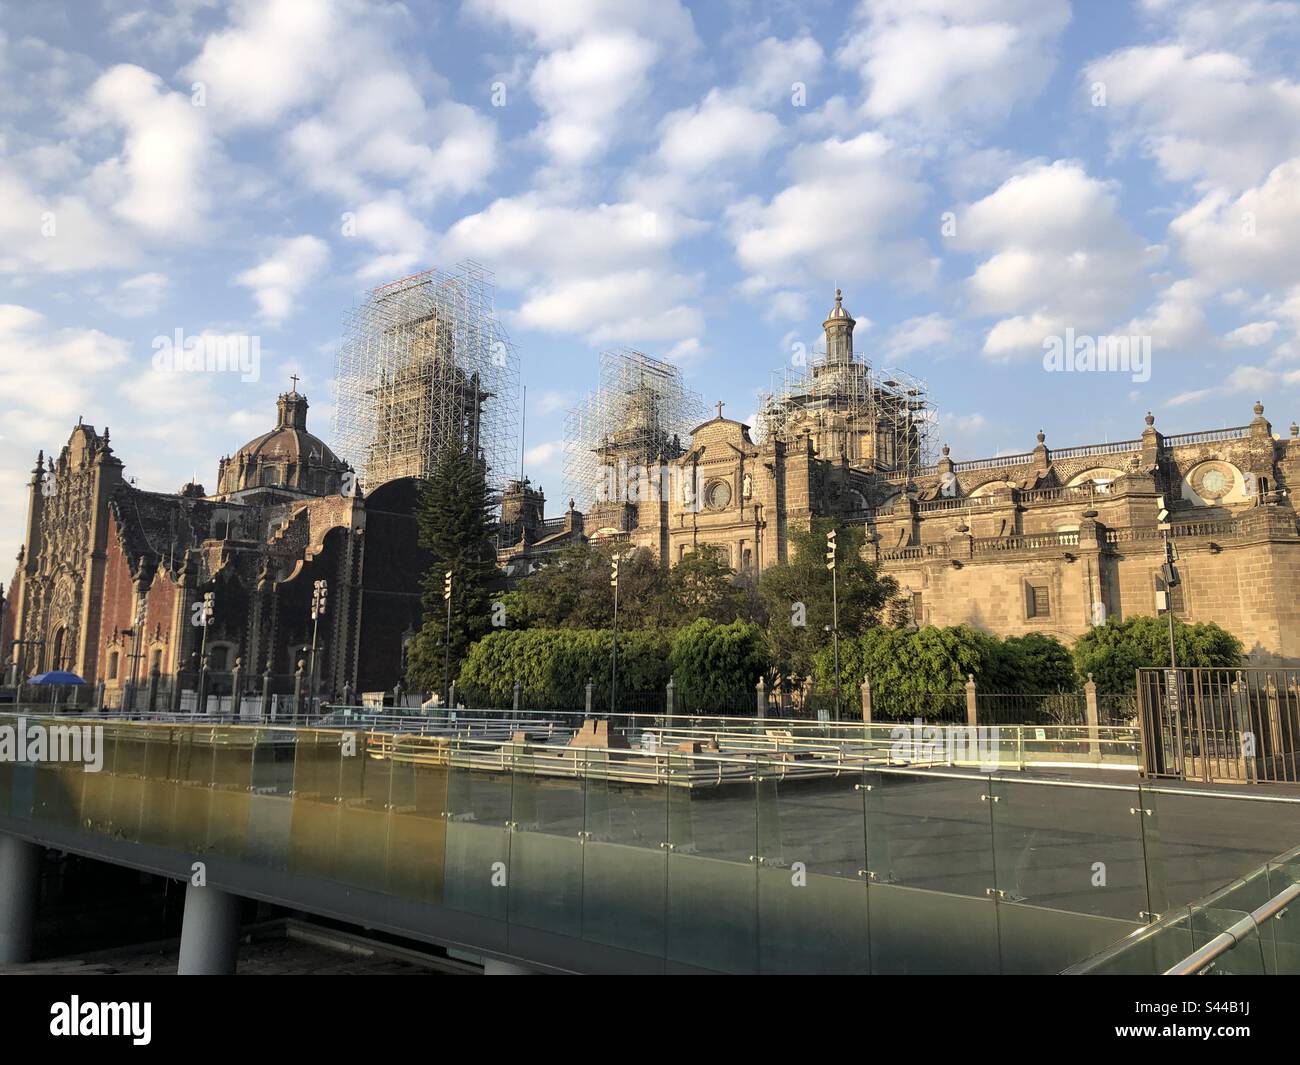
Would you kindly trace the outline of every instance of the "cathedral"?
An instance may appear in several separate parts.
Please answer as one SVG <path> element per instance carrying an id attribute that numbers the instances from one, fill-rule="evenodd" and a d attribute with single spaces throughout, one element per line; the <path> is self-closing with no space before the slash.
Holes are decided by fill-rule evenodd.
<path id="1" fill-rule="evenodd" d="M 330 699 L 391 687 L 402 672 L 404 643 L 420 625 L 419 575 L 428 563 L 416 543 L 414 478 L 395 478 L 363 496 L 353 471 L 307 428 L 308 400 L 295 388 L 278 396 L 274 426 L 219 462 L 214 493 L 193 482 L 174 494 L 142 491 L 130 483 L 105 431 L 79 423 L 57 457 L 38 455 L 32 474 L 24 540 L 4 604 L 0 644 L 8 684 L 47 670 L 69 670 L 97 686 L 102 703 L 137 709 L 180 709 L 184 692 L 197 692 L 201 654 L 207 661 L 206 691 L 218 695 L 270 692 L 287 697 L 307 669 L 306 688 Z M 318 589 L 325 591 L 325 609 L 312 609 Z"/>
<path id="2" fill-rule="evenodd" d="M 1214 621 L 1240 638 L 1254 663 L 1300 663 L 1300 535 L 1289 487 L 1300 482 L 1300 427 L 1277 436 L 1258 402 L 1250 419 L 1237 427 L 1173 435 L 1161 434 L 1151 413 L 1131 440 L 1051 448 L 1043 431 L 1023 453 L 964 460 L 926 453 L 927 403 L 922 389 L 877 376 L 853 352 L 854 322 L 839 292 L 823 326 L 826 350 L 807 374 L 763 407 L 759 432 L 718 412 L 669 445 L 638 432 L 614 433 L 600 446 L 601 486 L 583 510 L 572 499 L 564 516 L 544 521 L 544 498 L 527 481 L 514 482 L 505 492 L 499 560 L 517 579 L 578 538 L 613 540 L 648 549 L 668 566 L 705 544 L 740 572 L 757 572 L 789 557 L 789 532 L 823 516 L 864 527 L 868 556 L 897 581 L 915 624 L 970 624 L 1003 636 L 1039 632 L 1070 642 L 1094 624 L 1172 608 L 1183 621 Z M 1182 580 L 1165 589 L 1160 573 L 1169 536 Z M 644 422 L 647 397 L 630 393 L 624 410 L 629 430 Z"/>

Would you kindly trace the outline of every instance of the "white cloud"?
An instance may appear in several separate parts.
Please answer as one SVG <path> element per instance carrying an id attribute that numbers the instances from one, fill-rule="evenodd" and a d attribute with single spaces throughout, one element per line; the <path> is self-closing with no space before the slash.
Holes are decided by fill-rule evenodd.
<path id="1" fill-rule="evenodd" d="M 841 65 L 858 71 L 866 92 L 864 111 L 871 119 L 907 119 L 928 126 L 947 126 L 962 122 L 983 122 L 1005 118 L 1017 104 L 1038 94 L 1052 72 L 1058 39 L 1071 18 L 1068 0 L 862 0 L 855 26 L 835 56 Z"/>
<path id="2" fill-rule="evenodd" d="M 529 290 L 518 314 L 518 321 L 522 326 L 548 332 L 583 334 L 593 343 L 674 340 L 702 330 L 704 317 L 689 302 L 696 289 L 691 282 L 648 269 L 613 273 L 600 277 L 585 277 L 544 284 Z"/>
<path id="3" fill-rule="evenodd" d="M 904 282 L 923 284 L 932 276 L 935 265 L 924 242 L 904 232 L 923 202 L 924 188 L 902 168 L 888 139 L 872 131 L 845 141 L 834 137 L 794 152 L 789 163 L 795 180 L 766 203 L 753 199 L 740 202 L 728 212 L 737 261 L 753 276 L 755 288 L 778 288 L 813 278 L 834 283 L 891 275 Z"/>
<path id="4" fill-rule="evenodd" d="M 169 279 L 161 273 L 149 272 L 122 280 L 111 293 L 102 297 L 101 302 L 116 314 L 128 318 L 141 317 L 154 313 L 158 308 L 169 286 Z"/>
<path id="5" fill-rule="evenodd" d="M 240 285 L 251 289 L 258 304 L 260 316 L 272 324 L 279 324 L 292 313 L 294 300 L 324 268 L 329 258 L 329 248 L 321 239 L 311 236 L 300 236 L 282 241 L 271 255 L 262 260 L 258 265 L 239 274 L 235 280 Z"/>
<path id="6" fill-rule="evenodd" d="M 1146 286 L 1145 269 L 1152 256 L 1120 216 L 1116 186 L 1090 177 L 1078 162 L 1059 161 L 1038 165 L 1005 181 L 997 190 L 958 214 L 956 235 L 952 239 L 957 246 L 986 255 L 967 283 L 975 312 L 1006 316 L 991 328 L 982 350 L 992 358 L 1005 358 L 1025 350 L 1041 350 L 1042 339 L 1072 326 L 1077 332 L 1105 332 L 1128 308 Z"/>
<path id="7" fill-rule="evenodd" d="M 1094 111 L 1115 124 L 1115 143 L 1120 149 L 1135 141 L 1142 153 L 1154 159 L 1167 179 L 1237 190 L 1257 182 L 1276 165 L 1300 153 L 1300 83 L 1281 78 L 1261 78 L 1246 58 L 1222 50 L 1192 54 L 1183 44 L 1172 43 L 1123 49 L 1086 66 L 1085 79 L 1105 85 L 1106 105 Z"/>
<path id="8" fill-rule="evenodd" d="M 904 359 L 919 352 L 951 346 L 953 338 L 954 323 L 941 315 L 932 313 L 907 319 L 894 327 L 885 338 L 878 352 L 878 358 L 892 361 Z"/>
<path id="9" fill-rule="evenodd" d="M 765 154 L 780 135 L 782 125 L 773 115 L 730 100 L 715 88 L 698 105 L 669 114 L 662 123 L 658 154 L 666 167 L 697 173 L 729 161 L 754 163 Z"/>
<path id="10" fill-rule="evenodd" d="M 208 37 L 198 57 L 183 71 L 187 77 L 204 84 L 208 106 L 224 125 L 266 125 L 290 110 L 313 100 L 355 52 L 348 50 L 347 15 L 356 10 L 352 4 L 331 2 L 303 3 L 298 0 L 240 0 L 233 9 L 230 25 Z"/>
<path id="11" fill-rule="evenodd" d="M 113 226 L 81 196 L 74 194 L 42 193 L 31 187 L 23 174 L 0 159 L 0 240 L 0 273 L 62 273 L 128 265 L 135 257 L 136 251 L 119 227 Z"/>
<path id="12" fill-rule="evenodd" d="M 206 175 L 219 167 L 202 108 L 192 106 L 189 97 L 168 91 L 157 76 L 135 65 L 118 65 L 99 77 L 88 96 L 94 113 L 81 119 L 85 123 L 102 120 L 124 130 L 121 154 L 98 165 L 96 182 L 114 193 L 116 214 L 155 237 L 195 236 L 204 219 L 209 203 Z"/>
<path id="13" fill-rule="evenodd" d="M 1272 340 L 1278 329 L 1278 323 L 1274 321 L 1262 321 L 1248 323 L 1233 330 L 1225 335 L 1224 340 L 1229 346 L 1238 347 L 1256 347 L 1267 343 Z"/>
<path id="14" fill-rule="evenodd" d="M 697 45 L 691 15 L 675 0 L 624 0 L 616 5 L 592 0 L 563 0 L 559 3 L 539 5 L 529 0 L 471 0 L 467 9 L 487 22 L 503 22 L 528 37 L 543 53 L 531 71 L 528 89 L 545 116 L 533 134 L 556 165 L 567 169 L 595 161 L 625 130 L 624 114 L 648 93 L 650 70 L 668 54 L 680 59 Z"/>

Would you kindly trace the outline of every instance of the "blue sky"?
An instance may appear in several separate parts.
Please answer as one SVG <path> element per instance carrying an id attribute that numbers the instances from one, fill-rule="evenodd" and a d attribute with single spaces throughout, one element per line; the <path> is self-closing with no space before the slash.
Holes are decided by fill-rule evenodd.
<path id="1" fill-rule="evenodd" d="M 499 311 L 519 349 L 528 398 L 526 471 L 546 488 L 552 514 L 563 505 L 560 449 L 564 411 L 595 383 L 599 351 L 625 345 L 675 360 L 703 398 L 744 419 L 799 345 L 814 346 L 837 283 L 858 320 L 857 347 L 873 362 L 927 378 L 939 415 L 937 436 L 959 459 L 1030 448 L 1040 426 L 1055 446 L 1137 436 L 1148 408 L 1166 432 L 1243 424 L 1260 397 L 1277 432 L 1287 432 L 1300 383 L 1300 6 L 1289 2 L 974 0 L 682 4 L 671 0 L 478 0 L 364 4 L 352 1 L 0 3 L 0 551 L 18 547 L 35 450 L 60 448 L 78 417 L 113 429 L 114 446 L 141 487 L 173 491 L 193 473 L 212 489 L 217 458 L 265 429 L 293 372 L 312 401 L 311 428 L 330 440 L 333 363 L 345 314 L 375 284 L 471 255 L 497 272 Z M 1066 331 L 1151 337 L 1150 380 L 1123 373 L 1050 373 L 1043 368 L 1043 339 Z M 155 370 L 153 339 L 180 331 L 259 338 L 259 378 Z"/>

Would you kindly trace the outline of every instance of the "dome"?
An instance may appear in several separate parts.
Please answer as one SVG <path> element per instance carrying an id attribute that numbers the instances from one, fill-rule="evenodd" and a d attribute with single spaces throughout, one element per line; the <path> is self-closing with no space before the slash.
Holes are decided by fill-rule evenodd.
<path id="1" fill-rule="evenodd" d="M 254 489 L 279 488 L 314 495 L 325 495 L 339 490 L 341 474 L 350 468 L 337 457 L 325 443 L 306 430 L 307 398 L 295 390 L 281 394 L 277 401 L 277 420 L 274 428 L 246 443 L 232 456 L 221 461 L 218 478 L 218 496 L 225 496 Z"/>
<path id="2" fill-rule="evenodd" d="M 835 295 L 835 303 L 826 320 L 828 322 L 841 319 L 853 322 L 851 314 L 842 306 L 842 292 L 837 287 Z"/>

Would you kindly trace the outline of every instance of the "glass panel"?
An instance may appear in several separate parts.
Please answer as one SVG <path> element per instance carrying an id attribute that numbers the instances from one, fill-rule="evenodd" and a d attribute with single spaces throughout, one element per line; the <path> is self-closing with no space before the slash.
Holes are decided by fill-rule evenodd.
<path id="1" fill-rule="evenodd" d="M 867 926 L 866 857 L 863 780 L 860 770 L 793 760 L 763 761 L 758 764 L 758 904 L 760 967 L 761 972 L 810 973 L 868 973 L 870 966 Z"/>
<path id="2" fill-rule="evenodd" d="M 315 730 L 299 729 L 295 733 L 294 796 L 292 806 L 289 869 L 294 872 L 326 879 L 334 874 L 338 835 L 339 805 L 336 801 L 342 755 L 339 739 L 336 733 Z"/>
<path id="3" fill-rule="evenodd" d="M 369 734 L 358 729 L 335 733 L 341 752 L 339 827 L 335 874 L 342 881 L 377 890 L 384 890 L 387 883 L 386 863 L 388 850 L 389 810 L 391 795 L 391 735 L 383 733 Z"/>
<path id="4" fill-rule="evenodd" d="M 1235 946 L 1221 954 L 1201 970 L 1202 974 L 1229 975 L 1263 975 L 1265 971 L 1260 938 L 1257 929 L 1253 929 L 1237 941 Z M 1218 935 L 1249 916 L 1247 911 L 1210 906 L 1206 907 L 1193 907 L 1190 922 L 1194 951 L 1210 942 Z"/>
<path id="5" fill-rule="evenodd" d="M 1263 945 L 1265 968 L 1271 974 L 1300 974 L 1300 898 L 1290 904 L 1263 925 L 1260 932 Z M 1265 870 L 1271 898 L 1287 888 L 1300 882 L 1300 856 L 1269 864 Z"/>
<path id="6" fill-rule="evenodd" d="M 752 763 L 742 759 L 727 759 L 700 753 L 675 751 L 669 754 L 668 813 L 669 843 L 668 876 L 668 959 L 690 965 L 723 972 L 754 972 L 757 967 L 757 827 L 756 782 Z"/>
<path id="7" fill-rule="evenodd" d="M 585 798 L 585 748 L 516 746 L 513 751 L 511 870 L 509 897 L 510 922 L 572 936 L 581 936 Z"/>
<path id="8" fill-rule="evenodd" d="M 392 739 L 391 804 L 387 865 L 388 889 L 391 893 L 438 903 L 442 898 L 444 857 L 447 819 L 448 746 L 445 739 L 395 735 Z"/>
<path id="9" fill-rule="evenodd" d="M 1300 822 L 1300 802 L 1282 801 L 1250 791 L 1225 792 L 1187 788 L 1184 792 L 1168 786 L 1155 787 L 1143 784 L 1144 807 L 1152 812 L 1145 820 L 1151 903 L 1158 912 L 1193 903 L 1295 847 L 1296 824 Z"/>
<path id="10" fill-rule="evenodd" d="M 454 744 L 450 752 L 444 905 L 505 921 L 508 913 L 508 881 L 511 855 L 512 777 L 508 753 L 494 747 L 461 742 Z"/>
<path id="11" fill-rule="evenodd" d="M 171 835 L 174 814 L 177 766 L 182 728 L 162 725 L 148 727 L 142 785 L 143 790 L 139 836 L 141 842 L 168 847 L 172 842 Z"/>
<path id="12" fill-rule="evenodd" d="M 206 731 L 204 738 L 212 747 L 213 783 L 209 816 L 208 853 L 238 857 L 243 852 L 248 823 L 253 757 L 257 730 L 242 726 L 218 726 Z"/>
<path id="13" fill-rule="evenodd" d="M 111 722 L 103 725 L 101 746 L 103 762 L 99 772 L 86 774 L 82 782 L 81 816 L 83 825 L 90 831 L 108 833 L 112 830 L 112 799 L 119 727 Z"/>
<path id="14" fill-rule="evenodd" d="M 1117 918 L 1129 924 L 1144 923 L 1148 910 L 1139 789 L 1079 786 L 999 778 L 991 782 L 994 801 L 992 805 L 997 886 L 1000 901 Z M 1117 929 L 1117 938 L 1131 930 Z"/>
<path id="15" fill-rule="evenodd" d="M 865 773 L 867 830 L 868 912 L 873 973 L 996 973 L 1000 969 L 995 891 L 989 778 L 946 773 L 875 770 Z"/>
<path id="16" fill-rule="evenodd" d="M 668 825 L 667 827 L 667 756 L 636 752 L 616 753 L 589 747 L 586 752 L 584 801 L 583 910 L 582 936 L 589 940 L 658 957 L 665 956 Z"/>
<path id="17" fill-rule="evenodd" d="M 243 858 L 263 868 L 283 870 L 288 868 L 293 808 L 292 792 L 295 758 L 294 732 L 288 730 L 260 727 L 254 732 L 251 762 L 251 790 L 248 809 L 247 829 L 243 846 Z"/>

